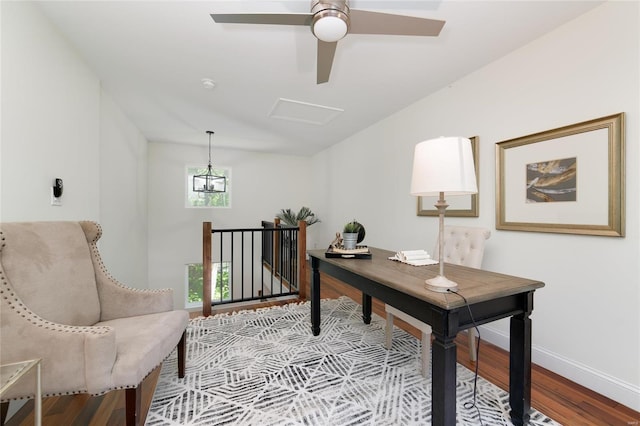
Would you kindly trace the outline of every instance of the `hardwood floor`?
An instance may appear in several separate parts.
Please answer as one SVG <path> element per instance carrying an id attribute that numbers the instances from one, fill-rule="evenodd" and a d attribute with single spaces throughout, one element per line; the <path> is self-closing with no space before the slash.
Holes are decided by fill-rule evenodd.
<path id="1" fill-rule="evenodd" d="M 119 390 L 95 397 L 84 394 L 44 398 L 42 404 L 42 426 L 119 426 L 125 424 L 125 390 Z M 141 410 L 145 418 L 150 405 L 161 368 L 157 368 L 143 381 Z M 34 425 L 34 405 L 33 400 L 29 400 L 16 414 L 6 421 L 5 425 L 15 426 L 19 425 L 30 426 Z"/>
<path id="2" fill-rule="evenodd" d="M 640 425 L 640 413 L 630 409 L 541 367 L 534 365 L 532 372 L 532 406 L 563 425 L 626 426 Z M 90 397 L 86 395 L 79 395 L 45 398 L 43 402 L 43 426 L 69 425 L 74 426 L 115 426 L 124 424 L 124 391 L 114 391 L 99 397 Z M 479 363 L 479 375 L 503 389 L 508 390 L 508 353 L 493 345 L 481 341 Z M 323 276 L 321 298 L 335 298 L 345 295 L 360 303 L 361 295 L 358 291 L 331 278 Z M 33 426 L 33 401 L 31 400 L 5 423 L 9 426 Z M 143 383 L 143 412 L 147 412 L 159 374 L 158 368 Z M 460 334 L 456 340 L 458 351 L 458 362 L 473 370 L 476 366 L 468 358 L 468 342 L 465 335 Z M 396 325 L 419 337 L 418 330 L 396 318 Z M 384 304 L 374 299 L 373 309 L 376 314 L 384 317 Z M 269 302 L 259 306 L 270 306 L 283 303 Z M 223 309 L 216 312 L 230 311 L 234 309 Z"/>

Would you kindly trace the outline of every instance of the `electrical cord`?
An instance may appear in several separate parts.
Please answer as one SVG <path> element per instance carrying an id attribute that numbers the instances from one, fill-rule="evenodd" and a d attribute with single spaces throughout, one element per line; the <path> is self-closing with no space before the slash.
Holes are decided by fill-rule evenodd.
<path id="1" fill-rule="evenodd" d="M 480 359 L 479 357 L 481 341 L 481 337 L 480 333 L 479 328 L 474 318 L 469 304 L 466 298 L 461 294 L 456 291 L 450 289 L 446 289 L 448 293 L 452 293 L 462 298 L 467 308 L 472 322 L 478 336 L 478 339 L 476 347 L 476 358 L 475 369 L 473 394 L 473 398 L 472 402 L 468 402 L 464 403 L 463 407 L 469 410 L 475 408 L 478 414 L 479 421 L 481 426 L 484 425 L 479 407 L 477 405 L 477 391 L 478 369 Z"/>

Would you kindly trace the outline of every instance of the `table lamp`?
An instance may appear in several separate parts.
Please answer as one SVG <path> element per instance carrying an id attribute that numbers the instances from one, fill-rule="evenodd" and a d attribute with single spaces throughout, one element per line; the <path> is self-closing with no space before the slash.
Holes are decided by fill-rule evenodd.
<path id="1" fill-rule="evenodd" d="M 447 279 L 444 275 L 443 247 L 444 243 L 444 219 L 445 211 L 448 206 L 445 200 L 445 195 L 461 195 L 477 193 L 477 184 L 471 143 L 469 139 L 460 137 L 442 137 L 418 143 L 415 147 L 411 187 L 411 194 L 417 196 L 439 196 L 435 206 L 439 214 L 439 276 L 426 280 L 426 288 L 438 292 L 444 292 L 457 289 L 457 284 Z"/>

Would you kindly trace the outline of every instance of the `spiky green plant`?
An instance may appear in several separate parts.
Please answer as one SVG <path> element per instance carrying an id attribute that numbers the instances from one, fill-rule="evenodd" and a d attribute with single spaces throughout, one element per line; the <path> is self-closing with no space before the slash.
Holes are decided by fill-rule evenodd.
<path id="1" fill-rule="evenodd" d="M 304 206 L 296 213 L 289 209 L 281 209 L 280 213 L 275 216 L 280 219 L 282 224 L 293 227 L 298 226 L 298 221 L 303 220 L 307 223 L 307 227 L 321 221 L 313 212 L 312 212 L 310 208 Z"/>
<path id="2" fill-rule="evenodd" d="M 350 222 L 349 222 L 344 226 L 343 231 L 345 233 L 357 233 L 359 230 L 361 225 L 356 221 L 354 220 Z"/>
<path id="3" fill-rule="evenodd" d="M 357 242 L 359 243 L 363 241 L 365 237 L 365 230 L 364 226 L 355 219 L 351 220 L 353 221 L 346 223 L 343 229 L 343 233 L 357 233 L 358 237 Z"/>

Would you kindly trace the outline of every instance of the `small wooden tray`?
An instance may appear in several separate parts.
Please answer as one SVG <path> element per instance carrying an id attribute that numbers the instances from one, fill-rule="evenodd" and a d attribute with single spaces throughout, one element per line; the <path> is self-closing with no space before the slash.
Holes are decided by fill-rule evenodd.
<path id="1" fill-rule="evenodd" d="M 334 247 L 330 246 L 325 253 L 325 258 L 344 258 L 367 259 L 371 259 L 372 255 L 367 246 L 357 246 L 355 250 L 334 249 Z"/>

